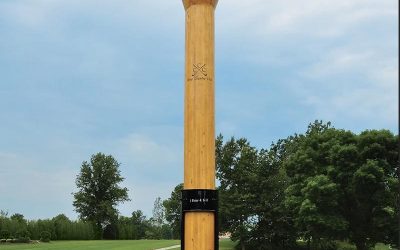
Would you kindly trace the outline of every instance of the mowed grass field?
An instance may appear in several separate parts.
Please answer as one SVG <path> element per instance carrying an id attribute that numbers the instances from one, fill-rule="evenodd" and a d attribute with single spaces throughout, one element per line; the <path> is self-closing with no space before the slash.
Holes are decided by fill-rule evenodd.
<path id="1" fill-rule="evenodd" d="M 172 246 L 180 244 L 180 241 L 174 240 L 130 240 L 126 240 L 122 241 L 53 241 L 49 243 L 27 244 L 0 244 L 0 250 L 67 250 L 133 250 L 149 250 Z M 229 240 L 220 240 L 220 250 L 233 250 L 234 243 Z M 177 247 L 176 250 L 180 250 Z"/>
<path id="2" fill-rule="evenodd" d="M 116 241 L 53 241 L 49 243 L 25 244 L 16 244 L 0 245 L 1 250 L 42 250 L 104 250 L 147 250 L 160 248 L 167 247 L 180 244 L 179 241 L 161 240 L 122 240 Z"/>
<path id="3" fill-rule="evenodd" d="M 166 247 L 178 245 L 181 243 L 175 240 L 134 240 L 136 241 L 128 240 L 123 241 L 54 241 L 49 243 L 29 244 L 0 244 L 0 250 L 69 250 L 84 250 L 88 249 L 97 250 L 151 250 Z M 229 240 L 220 240 L 220 250 L 234 250 L 235 243 Z M 350 245 L 346 243 L 339 243 L 339 249 L 355 249 L 355 247 Z M 375 248 L 375 250 L 390 250 L 390 248 L 383 244 L 378 244 Z M 176 248 L 173 250 L 178 250 L 181 248 Z"/>
<path id="4" fill-rule="evenodd" d="M 353 245 L 351 245 L 347 243 L 343 242 L 340 242 L 338 243 L 339 249 L 349 249 L 356 250 L 356 247 Z M 385 245 L 380 243 L 375 246 L 374 250 L 396 250 L 391 248 L 387 245 Z"/>

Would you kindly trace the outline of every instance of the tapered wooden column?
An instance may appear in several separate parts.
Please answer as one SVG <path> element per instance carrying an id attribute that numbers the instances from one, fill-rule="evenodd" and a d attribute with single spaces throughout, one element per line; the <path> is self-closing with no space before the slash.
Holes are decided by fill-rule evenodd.
<path id="1" fill-rule="evenodd" d="M 185 68 L 185 85 L 184 144 L 184 189 L 215 189 L 215 149 L 214 82 L 214 12 L 218 0 L 183 0 L 186 13 L 186 45 Z M 214 250 L 214 214 L 209 212 L 190 212 L 185 214 L 185 250 Z"/>

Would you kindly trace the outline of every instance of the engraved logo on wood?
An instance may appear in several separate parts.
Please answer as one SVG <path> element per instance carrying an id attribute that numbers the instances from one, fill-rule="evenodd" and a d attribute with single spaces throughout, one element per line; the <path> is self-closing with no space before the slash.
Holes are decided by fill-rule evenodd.
<path id="1" fill-rule="evenodd" d="M 193 64 L 193 66 L 191 78 L 186 79 L 189 81 L 199 80 L 203 80 L 212 81 L 213 79 L 209 76 L 207 72 L 207 68 L 206 64 L 200 63 L 196 63 L 198 64 Z"/>
<path id="2" fill-rule="evenodd" d="M 207 76 L 206 65 L 207 64 L 200 65 L 202 64 L 193 64 L 193 72 L 192 77 L 195 77 L 199 75 L 199 73 L 203 76 Z"/>

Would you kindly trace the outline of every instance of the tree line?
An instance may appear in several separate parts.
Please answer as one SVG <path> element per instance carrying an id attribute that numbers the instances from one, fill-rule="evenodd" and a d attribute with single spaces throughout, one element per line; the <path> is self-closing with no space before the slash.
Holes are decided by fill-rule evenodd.
<path id="1" fill-rule="evenodd" d="M 43 240 L 43 235 L 48 233 L 48 240 L 93 240 L 97 239 L 96 228 L 94 224 L 90 222 L 81 220 L 71 220 L 66 215 L 62 214 L 56 216 L 51 219 L 28 220 L 24 218 L 24 215 L 17 213 L 9 216 L 7 212 L 1 211 L 0 216 L 0 239 L 5 243 L 7 239 L 12 240 L 18 243 L 28 242 L 31 240 Z M 157 239 L 170 239 L 174 238 L 169 225 L 165 223 L 157 224 L 153 217 L 147 218 L 140 209 L 131 213 L 131 216 L 119 216 L 115 223 L 107 225 L 103 230 L 101 239 L 119 240 Z"/>
<path id="2" fill-rule="evenodd" d="M 72 221 L 67 217 L 65 215 L 61 214 L 51 219 L 37 220 L 26 220 L 23 215 L 18 213 L 8 216 L 8 212 L 1 211 L 0 216 L 0 239 L 6 240 L 11 238 L 17 242 L 27 242 L 30 240 L 41 240 L 45 241 L 50 240 L 83 240 L 94 239 L 94 232 L 91 224 L 83 221 Z"/>
<path id="3" fill-rule="evenodd" d="M 216 160 L 217 178 L 219 182 L 219 204 L 220 232 L 230 232 L 232 240 L 237 241 L 239 249 L 319 249 L 332 250 L 337 249 L 337 241 L 346 241 L 355 245 L 358 250 L 367 250 L 373 248 L 378 241 L 398 248 L 399 234 L 398 222 L 399 214 L 399 137 L 387 130 L 367 130 L 357 134 L 350 131 L 335 128 L 328 122 L 316 121 L 308 125 L 306 133 L 293 135 L 278 141 L 266 149 L 258 149 L 245 138 L 232 138 L 225 140 L 221 134 L 216 139 Z M 53 240 L 99 239 L 178 239 L 180 235 L 180 194 L 183 184 L 177 185 L 167 200 L 156 198 L 152 218 L 146 218 L 140 210 L 132 212 L 130 217 L 120 216 L 116 207 L 119 203 L 129 200 L 127 188 L 119 186 L 123 179 L 119 169 L 119 164 L 112 156 L 99 153 L 92 156 L 89 162 L 84 161 L 75 182 L 79 190 L 74 194 L 74 206 L 79 215 L 79 220 L 71 221 L 63 214 L 48 220 L 27 221 L 20 215 L 6 216 L 3 212 L 0 216 L 0 231 L 15 235 L 19 232 L 24 232 L 35 240 L 42 230 L 49 231 Z"/>
<path id="4" fill-rule="evenodd" d="M 309 125 L 305 134 L 295 134 L 272 144 L 268 149 L 256 149 L 246 138 L 224 140 L 221 134 L 216 140 L 216 157 L 217 177 L 219 183 L 220 232 L 231 232 L 231 238 L 238 242 L 238 249 L 320 249 L 333 250 L 338 248 L 337 242 L 346 241 L 355 245 L 357 250 L 370 250 L 379 242 L 399 247 L 399 137 L 386 130 L 366 130 L 359 134 L 332 127 L 329 122 L 316 121 Z M 177 235 L 179 231 L 179 220 L 180 216 L 179 195 L 182 185 L 178 185 L 172 193 L 170 198 L 165 201 L 166 218 Z"/>

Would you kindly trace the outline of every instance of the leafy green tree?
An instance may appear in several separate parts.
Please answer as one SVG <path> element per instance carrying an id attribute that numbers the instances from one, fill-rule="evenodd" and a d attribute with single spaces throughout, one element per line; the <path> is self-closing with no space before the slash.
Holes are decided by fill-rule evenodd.
<path id="1" fill-rule="evenodd" d="M 132 239 L 133 235 L 133 227 L 132 223 L 131 218 L 123 216 L 120 216 L 118 219 L 118 225 L 117 223 L 118 229 L 118 239 L 123 240 L 128 240 Z"/>
<path id="2" fill-rule="evenodd" d="M 13 214 L 10 218 L 10 219 L 22 224 L 26 224 L 26 218 L 25 220 L 24 215 L 17 213 Z"/>
<path id="3" fill-rule="evenodd" d="M 155 226 L 160 227 L 164 224 L 165 218 L 165 210 L 163 206 L 163 203 L 160 197 L 157 197 L 154 203 L 153 212 L 153 216 L 152 218 L 154 222 Z"/>
<path id="4" fill-rule="evenodd" d="M 295 239 L 292 235 L 291 230 L 291 219 L 285 215 L 284 207 L 280 205 L 284 197 L 284 191 L 287 184 L 286 176 L 280 167 L 277 151 L 258 150 L 254 147 L 244 138 L 237 140 L 233 138 L 224 143 L 221 134 L 216 141 L 216 154 L 217 176 L 220 182 L 219 192 L 220 198 L 221 231 L 225 231 L 232 232 L 232 240 L 238 240 L 241 249 L 286 249 L 293 245 Z"/>
<path id="5" fill-rule="evenodd" d="M 56 238 L 58 240 L 66 240 L 67 234 L 68 234 L 66 231 L 66 225 L 70 223 L 72 223 L 71 222 L 67 216 L 63 214 L 60 214 L 53 218 L 52 219 L 52 220 L 54 224 L 54 229 L 55 233 L 54 238 Z"/>
<path id="6" fill-rule="evenodd" d="M 157 197 L 154 203 L 153 211 L 153 215 L 150 219 L 149 222 L 149 226 L 147 229 L 147 235 L 146 237 L 150 239 L 162 239 L 163 237 L 163 227 L 165 220 L 165 210 L 163 206 L 163 203 L 160 197 Z M 169 238 L 171 237 L 170 235 Z"/>
<path id="7" fill-rule="evenodd" d="M 255 148 L 250 146 L 249 142 L 245 139 L 236 140 L 232 137 L 224 146 L 221 134 L 217 139 L 216 144 L 216 154 L 217 176 L 220 181 L 219 198 L 220 196 L 220 211 L 225 215 L 221 217 L 221 231 L 228 231 L 232 233 L 233 240 L 238 240 L 243 250 L 247 242 L 251 241 L 248 232 L 256 226 L 252 219 L 255 214 L 254 208 L 256 201 L 256 194 L 251 190 L 256 178 L 256 174 L 253 170 L 256 168 L 258 152 Z"/>
<path id="8" fill-rule="evenodd" d="M 1 230 L 0 233 L 0 239 L 8 239 L 10 235 L 10 232 L 7 230 Z"/>
<path id="9" fill-rule="evenodd" d="M 116 222 L 118 214 L 116 207 L 117 204 L 129 200 L 128 193 L 128 189 L 120 187 L 119 184 L 124 180 L 119 169 L 120 164 L 110 155 L 105 155 L 101 153 L 98 153 L 92 156 L 90 162 L 83 161 L 79 174 L 76 179 L 76 184 L 79 192 L 74 193 L 74 199 L 73 204 L 76 211 L 80 214 L 80 218 L 86 221 L 93 223 L 96 233 L 96 238 L 101 238 L 104 230 L 107 226 Z"/>
<path id="10" fill-rule="evenodd" d="M 149 225 L 146 219 L 146 218 L 141 210 L 137 210 L 137 211 L 132 212 L 131 221 L 132 219 L 133 231 L 133 239 L 142 239 L 146 237 L 145 233 Z"/>
<path id="11" fill-rule="evenodd" d="M 172 239 L 172 229 L 169 225 L 165 224 L 164 223 L 161 227 L 161 239 Z"/>
<path id="12" fill-rule="evenodd" d="M 117 223 L 118 222 L 114 221 L 112 223 L 107 225 L 104 230 L 103 235 L 103 239 L 110 240 L 116 240 L 117 238 L 118 232 L 118 228 Z"/>
<path id="13" fill-rule="evenodd" d="M 180 239 L 180 231 L 181 209 L 181 192 L 183 189 L 183 185 L 182 183 L 178 185 L 177 185 L 172 192 L 170 198 L 167 199 L 163 201 L 163 205 L 165 209 L 165 218 L 169 224 L 172 230 L 172 238 L 175 239 Z"/>
<path id="14" fill-rule="evenodd" d="M 358 250 L 368 250 L 378 242 L 393 242 L 396 213 L 396 193 L 398 182 L 396 178 L 396 162 L 398 157 L 397 146 L 397 139 L 391 132 L 384 130 L 363 131 L 359 136 L 349 131 L 339 130 L 331 127 L 330 123 L 325 124 L 318 121 L 310 124 L 306 134 L 292 136 L 282 143 L 284 150 L 283 164 L 291 181 L 290 185 L 286 191 L 285 204 L 294 218 L 296 227 L 303 237 L 313 240 L 313 244 L 325 240 L 348 238 L 356 244 Z"/>
<path id="15" fill-rule="evenodd" d="M 45 242 L 50 242 L 51 238 L 51 233 L 47 231 L 42 231 L 40 234 L 40 241 Z"/>
<path id="16" fill-rule="evenodd" d="M 0 210 L 0 218 L 7 218 L 8 216 L 8 211 L 2 210 Z"/>
<path id="17" fill-rule="evenodd" d="M 21 234 L 27 230 L 27 221 L 22 214 L 16 213 L 10 216 L 10 230 L 14 237 L 15 236 L 17 238 L 23 237 Z"/>

